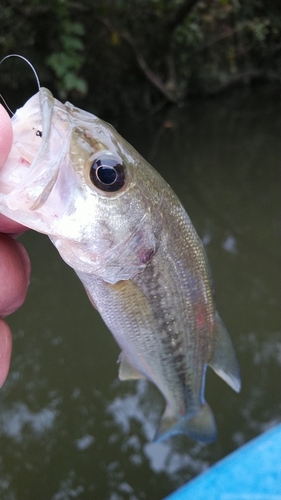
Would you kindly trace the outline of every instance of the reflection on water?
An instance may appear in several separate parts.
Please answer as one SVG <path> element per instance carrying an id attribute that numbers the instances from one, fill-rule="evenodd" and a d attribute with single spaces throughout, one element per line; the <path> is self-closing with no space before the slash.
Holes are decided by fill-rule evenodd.
<path id="1" fill-rule="evenodd" d="M 156 117 L 147 123 L 127 124 L 129 129 L 121 131 L 155 166 L 172 186 L 183 202 L 206 247 L 213 271 L 218 307 L 235 345 L 241 367 L 243 386 L 241 394 L 237 395 L 210 370 L 207 375 L 206 398 L 215 413 L 219 432 L 218 441 L 211 445 L 198 444 L 181 435 L 159 444 L 151 443 L 164 405 L 162 397 L 152 385 L 144 381 L 121 383 L 117 378 L 118 347 L 87 299 L 74 273 L 62 261 L 46 237 L 30 233 L 22 238 L 31 256 L 33 271 L 29 294 L 25 306 L 9 319 L 14 333 L 14 349 L 10 375 L 0 394 L 0 498 L 7 500 L 62 500 L 77 499 L 120 500 L 161 499 L 178 486 L 195 476 L 231 451 L 280 420 L 281 345 L 280 340 L 280 277 L 279 210 L 280 114 L 278 96 L 274 90 L 265 88 L 257 92 L 191 106 L 180 110 L 170 109 L 167 116 L 174 126 L 167 129 L 162 125 L 167 117 Z"/>
<path id="2" fill-rule="evenodd" d="M 26 438 L 25 434 L 38 435 L 38 437 L 44 434 L 47 430 L 53 426 L 56 415 L 56 410 L 49 408 L 43 408 L 35 413 L 30 411 L 26 404 L 17 401 L 13 406 L 5 411 L 5 405 L 1 409 L 0 424 L 1 428 L 0 435 L 7 436 L 17 442 L 21 442 Z"/>

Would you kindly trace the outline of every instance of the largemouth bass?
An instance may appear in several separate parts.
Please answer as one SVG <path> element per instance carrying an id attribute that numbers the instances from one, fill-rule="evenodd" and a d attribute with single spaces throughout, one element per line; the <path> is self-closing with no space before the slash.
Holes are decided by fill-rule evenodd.
<path id="1" fill-rule="evenodd" d="M 0 171 L 0 212 L 24 225 L 49 236 L 63 258 L 75 271 L 82 282 L 91 301 L 97 309 L 121 348 L 119 375 L 121 380 L 145 378 L 154 383 L 165 397 L 167 405 L 156 433 L 156 439 L 163 439 L 180 432 L 201 441 L 210 442 L 216 439 L 216 424 L 211 410 L 204 398 L 204 382 L 208 365 L 236 391 L 240 390 L 239 369 L 230 338 L 215 308 L 209 267 L 203 246 L 188 216 L 178 198 L 158 173 L 107 123 L 67 102 L 62 105 L 46 88 L 41 88 L 12 118 L 14 134 L 13 146 L 7 162 Z"/>

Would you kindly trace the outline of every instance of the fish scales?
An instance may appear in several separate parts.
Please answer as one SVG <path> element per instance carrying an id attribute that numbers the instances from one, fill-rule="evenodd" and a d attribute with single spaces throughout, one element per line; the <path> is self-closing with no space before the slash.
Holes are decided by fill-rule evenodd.
<path id="1" fill-rule="evenodd" d="M 162 294 L 162 300 L 156 297 L 154 310 L 160 309 L 158 316 L 160 322 L 158 329 L 162 332 L 161 339 L 166 348 L 166 356 L 173 359 L 172 366 L 178 375 L 182 374 L 185 380 L 185 385 L 191 386 L 191 379 L 189 372 L 199 374 L 196 378 L 197 383 L 201 386 L 203 366 L 198 363 L 198 356 L 190 355 L 198 350 L 199 345 L 197 337 L 199 332 L 194 323 L 194 314 L 191 297 L 190 289 L 190 285 L 195 278 L 191 276 L 185 276 L 186 285 L 187 294 L 184 293 L 184 287 L 179 290 L 178 284 L 179 273 L 183 279 L 181 268 L 185 267 L 185 275 L 187 274 L 187 268 L 181 260 L 179 256 L 171 255 L 163 259 L 162 251 L 166 256 L 167 254 L 164 244 L 162 249 L 155 258 L 158 273 L 155 280 L 150 278 L 146 281 L 145 272 L 143 277 L 137 276 L 138 283 L 141 289 L 145 285 L 145 291 L 148 296 L 148 300 L 153 304 L 154 301 L 149 291 L 150 284 L 154 282 L 158 283 L 158 289 Z M 165 321 L 168 316 L 169 327 L 165 329 Z M 193 387 L 194 393 L 198 395 L 197 387 Z M 184 407 L 188 407 L 187 401 Z M 195 358 L 197 360 L 194 365 Z M 163 289 L 165 293 L 163 296 Z"/>
<path id="2" fill-rule="evenodd" d="M 212 281 L 204 248 L 188 216 L 179 200 L 165 181 L 109 124 L 69 103 L 62 104 L 46 89 L 42 88 L 13 116 L 14 141 L 12 151 L 0 174 L 0 209 L 3 214 L 37 231 L 48 234 L 64 260 L 73 268 L 82 282 L 91 301 L 99 312 L 121 348 L 119 374 L 121 380 L 145 378 L 156 385 L 166 399 L 166 408 L 159 423 L 156 439 L 164 439 L 179 432 L 201 441 L 212 442 L 216 437 L 216 424 L 211 410 L 203 398 L 207 364 L 237 392 L 240 388 L 239 368 L 229 336 L 216 310 L 212 290 Z"/>

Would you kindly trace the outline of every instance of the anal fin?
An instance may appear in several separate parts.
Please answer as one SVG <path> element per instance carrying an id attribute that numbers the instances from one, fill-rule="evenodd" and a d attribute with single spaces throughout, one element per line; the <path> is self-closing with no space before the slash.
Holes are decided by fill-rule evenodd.
<path id="1" fill-rule="evenodd" d="M 240 371 L 233 346 L 231 340 L 223 323 L 218 314 L 216 314 L 216 335 L 214 349 L 212 357 L 208 364 L 225 382 L 237 392 L 239 392 L 241 387 Z"/>

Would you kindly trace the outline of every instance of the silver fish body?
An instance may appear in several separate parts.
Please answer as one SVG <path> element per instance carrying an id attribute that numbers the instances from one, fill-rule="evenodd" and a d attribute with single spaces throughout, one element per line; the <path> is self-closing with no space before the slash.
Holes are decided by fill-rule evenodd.
<path id="1" fill-rule="evenodd" d="M 69 103 L 61 104 L 44 88 L 39 91 L 13 118 L 14 140 L 12 152 L 0 174 L 0 211 L 5 215 L 40 232 L 48 234 L 63 258 L 76 272 L 84 285 L 90 299 L 99 312 L 121 348 L 119 374 L 120 380 L 145 378 L 154 383 L 165 397 L 167 404 L 156 435 L 157 439 L 164 439 L 172 434 L 183 433 L 202 441 L 213 441 L 217 435 L 213 414 L 204 399 L 204 387 L 207 364 L 237 392 L 240 388 L 240 375 L 232 344 L 215 308 L 209 267 L 203 246 L 189 218 L 177 197 L 161 177 L 111 126 L 94 116 L 76 108 Z"/>

